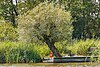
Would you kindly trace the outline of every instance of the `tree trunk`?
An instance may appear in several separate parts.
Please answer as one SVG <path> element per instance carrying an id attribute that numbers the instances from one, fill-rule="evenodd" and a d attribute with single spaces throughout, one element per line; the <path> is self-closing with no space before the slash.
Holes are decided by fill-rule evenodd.
<path id="1" fill-rule="evenodd" d="M 10 1 L 12 6 L 11 15 L 12 19 L 11 17 L 11 21 L 14 27 L 16 27 L 16 24 L 15 17 L 18 16 L 18 13 L 16 9 L 18 8 L 13 4 L 13 0 Z M 17 4 L 17 0 L 16 1 L 16 6 Z"/>
<path id="2" fill-rule="evenodd" d="M 49 48 L 57 58 L 60 57 L 62 57 L 59 53 L 57 49 L 54 45 L 54 43 L 50 43 L 49 41 L 46 41 L 46 45 L 47 44 Z"/>

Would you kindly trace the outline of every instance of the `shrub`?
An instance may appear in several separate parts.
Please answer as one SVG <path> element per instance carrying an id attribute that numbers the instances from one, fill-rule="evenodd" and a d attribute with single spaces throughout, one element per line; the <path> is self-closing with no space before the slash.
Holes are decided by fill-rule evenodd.
<path id="1" fill-rule="evenodd" d="M 62 42 L 58 42 L 54 45 L 58 48 L 58 50 L 62 55 L 62 56 L 68 53 L 69 53 L 68 46 L 69 48 L 69 45 L 66 41 L 65 45 L 64 42 L 60 43 Z"/>
<path id="2" fill-rule="evenodd" d="M 98 40 L 90 39 L 92 40 L 88 39 L 86 40 L 80 40 L 75 42 L 74 45 L 69 47 L 69 49 L 72 53 L 80 55 L 87 55 L 87 51 L 88 51 L 90 47 L 97 47 L 98 49 L 96 50 L 99 50 L 100 48 L 100 40 Z"/>
<path id="3" fill-rule="evenodd" d="M 0 41 L 8 41 L 6 40 L 12 41 L 16 41 L 18 36 L 17 33 L 16 28 L 15 28 L 10 24 L 12 23 L 0 22 Z"/>
<path id="4" fill-rule="evenodd" d="M 42 58 L 49 56 L 50 52 L 50 50 L 47 45 L 43 44 L 45 45 L 35 45 L 36 50 L 38 50 L 39 54 L 41 57 Z"/>

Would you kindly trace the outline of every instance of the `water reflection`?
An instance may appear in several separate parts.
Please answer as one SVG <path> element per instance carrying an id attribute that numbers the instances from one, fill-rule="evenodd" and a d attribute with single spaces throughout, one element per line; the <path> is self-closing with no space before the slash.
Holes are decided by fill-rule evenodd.
<path id="1" fill-rule="evenodd" d="M 100 64 L 98 63 L 34 63 L 30 64 L 0 64 L 0 67 L 100 67 Z"/>

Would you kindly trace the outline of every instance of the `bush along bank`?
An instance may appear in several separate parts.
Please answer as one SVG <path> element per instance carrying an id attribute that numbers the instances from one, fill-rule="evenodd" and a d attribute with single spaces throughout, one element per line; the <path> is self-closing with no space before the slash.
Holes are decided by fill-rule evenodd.
<path id="1" fill-rule="evenodd" d="M 32 44 L 21 44 L 18 42 L 0 42 L 0 63 L 28 63 L 33 62 L 31 63 L 36 62 L 41 62 L 42 59 L 40 58 L 49 58 L 50 52 L 51 52 L 47 45 L 43 44 L 42 45 Z M 68 42 L 64 43 L 61 43 L 59 42 L 55 44 L 55 45 L 59 51 L 62 56 L 66 56 L 66 54 L 68 54 L 72 53 L 72 54 L 80 56 L 80 55 L 85 56 L 98 56 L 98 61 L 100 61 L 100 40 L 90 39 L 92 40 L 88 39 L 86 40 L 82 40 L 76 41 L 76 40 L 71 44 L 66 43 Z M 90 48 L 92 47 L 96 47 L 96 49 L 92 51 L 91 50 L 91 54 L 88 54 L 89 47 Z M 54 55 L 53 57 L 55 57 Z"/>
<path id="2" fill-rule="evenodd" d="M 25 45 L 27 44 L 21 44 L 14 42 L 0 42 L 0 63 L 23 63 L 36 62 L 41 62 L 41 58 L 38 52 L 34 47 L 34 45 L 30 44 Z"/>
<path id="3" fill-rule="evenodd" d="M 94 54 L 94 52 L 99 51 L 100 51 L 100 40 L 90 39 L 86 39 L 88 40 L 81 40 L 74 42 L 74 44 L 68 48 L 71 52 L 72 53 L 78 55 L 84 55 L 85 56 Z M 95 47 L 95 50 L 91 50 L 91 53 L 92 54 L 88 54 L 89 50 L 90 52 L 90 48 L 91 48 L 94 47 Z"/>

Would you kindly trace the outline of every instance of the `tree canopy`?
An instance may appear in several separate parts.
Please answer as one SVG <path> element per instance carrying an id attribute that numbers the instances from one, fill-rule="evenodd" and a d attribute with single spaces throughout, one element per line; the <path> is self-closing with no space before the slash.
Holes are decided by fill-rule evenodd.
<path id="1" fill-rule="evenodd" d="M 100 38 L 100 19 L 99 21 L 100 17 L 100 1 L 98 0 L 99 1 L 87 0 L 0 0 L 0 16 L 3 16 L 4 20 L 8 22 L 12 22 L 13 26 L 17 27 L 15 26 L 17 26 L 16 20 L 18 15 L 22 15 L 28 11 L 29 10 L 30 10 L 35 7 L 42 2 L 48 1 L 49 3 L 52 2 L 56 4 L 58 4 L 64 7 L 66 11 L 69 10 L 71 14 L 73 20 L 72 25 L 73 23 L 73 31 L 72 38 L 75 39 L 80 39 L 95 38 Z M 16 4 L 13 3 L 16 2 Z"/>

